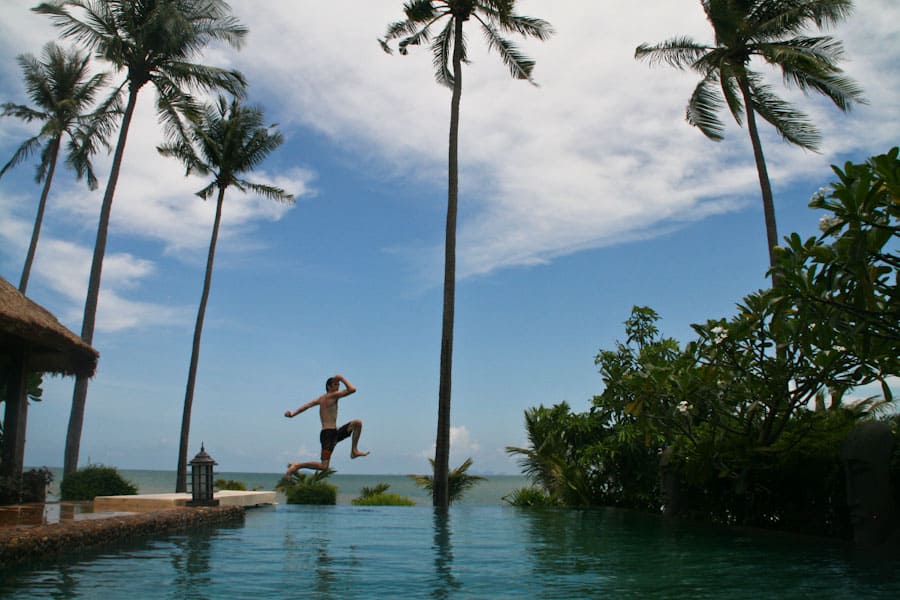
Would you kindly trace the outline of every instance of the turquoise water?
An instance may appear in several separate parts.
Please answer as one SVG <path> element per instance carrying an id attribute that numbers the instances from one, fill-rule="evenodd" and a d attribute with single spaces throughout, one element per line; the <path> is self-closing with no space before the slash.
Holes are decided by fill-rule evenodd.
<path id="1" fill-rule="evenodd" d="M 878 561 L 831 542 L 778 535 L 752 535 L 668 521 L 658 517 L 610 509 L 583 511 L 532 511 L 500 506 L 454 506 L 444 516 L 427 507 L 281 506 L 248 510 L 245 524 L 165 537 L 72 556 L 57 564 L 0 571 L 0 598 L 130 598 L 134 599 L 277 598 L 738 598 L 900 598 L 900 563 Z"/>

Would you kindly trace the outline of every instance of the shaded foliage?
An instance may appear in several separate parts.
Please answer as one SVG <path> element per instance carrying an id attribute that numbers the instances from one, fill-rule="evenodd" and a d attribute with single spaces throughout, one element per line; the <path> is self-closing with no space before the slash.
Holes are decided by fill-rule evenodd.
<path id="1" fill-rule="evenodd" d="M 335 505 L 337 500 L 337 487 L 325 480 L 335 473 L 335 469 L 326 469 L 309 474 L 297 472 L 292 473 L 291 478 L 283 477 L 274 488 L 285 493 L 287 504 Z"/>
<path id="2" fill-rule="evenodd" d="M 48 468 L 43 467 L 39 469 L 32 469 L 17 476 L 9 477 L 0 477 L 0 505 L 39 502 L 45 502 L 47 487 L 53 480 L 53 474 Z"/>
<path id="3" fill-rule="evenodd" d="M 384 483 L 380 483 L 372 488 L 367 487 L 363 487 L 360 492 L 360 496 L 351 500 L 351 503 L 356 506 L 414 506 L 416 503 L 412 499 L 401 496 L 399 494 L 387 492 L 391 485 Z"/>
<path id="4" fill-rule="evenodd" d="M 118 472 L 116 468 L 102 465 L 90 465 L 80 469 L 74 473 L 64 477 L 60 486 L 60 496 L 63 501 L 81 501 L 92 500 L 97 496 L 134 495 L 138 492 L 137 487 L 132 483 L 124 479 Z"/>
<path id="5" fill-rule="evenodd" d="M 626 341 L 596 355 L 604 387 L 587 412 L 574 413 L 566 404 L 528 409 L 525 413 L 529 447 L 507 449 L 521 458 L 524 473 L 551 499 L 569 506 L 610 505 L 679 514 L 723 524 L 774 528 L 846 538 L 850 532 L 840 452 L 849 431 L 862 419 L 885 418 L 897 429 L 890 378 L 898 376 L 898 309 L 900 151 L 893 149 L 886 154 L 833 170 L 839 179 L 812 197 L 811 207 L 831 212 L 821 220 L 823 235 L 802 242 L 795 234 L 776 250 L 776 286 L 746 295 L 734 316 L 692 325 L 697 337 L 683 347 L 658 332 L 658 314 L 648 307 L 635 307 L 625 325 Z M 848 403 L 844 397 L 857 386 L 880 383 L 882 394 Z M 891 464 L 894 487 L 900 489 L 900 459 Z"/>
<path id="6" fill-rule="evenodd" d="M 215 487 L 219 490 L 225 490 L 246 491 L 247 487 L 244 482 L 235 480 L 217 479 L 214 483 Z"/>

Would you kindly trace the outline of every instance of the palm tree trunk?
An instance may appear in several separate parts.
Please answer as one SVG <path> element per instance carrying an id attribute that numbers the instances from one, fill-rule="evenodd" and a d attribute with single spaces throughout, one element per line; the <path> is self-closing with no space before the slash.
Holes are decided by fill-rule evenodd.
<path id="1" fill-rule="evenodd" d="M 746 110 L 748 130 L 752 144 L 760 185 L 763 205 L 769 257 L 769 266 L 774 268 L 775 262 L 774 248 L 778 245 L 778 240 L 773 195 L 755 117 L 749 84 L 745 77 L 739 77 L 738 79 Z M 773 286 L 776 282 L 776 275 L 772 273 Z"/>
<path id="2" fill-rule="evenodd" d="M 48 170 L 40 199 L 30 244 L 20 281 L 19 290 L 25 296 L 40 233 L 46 204 L 56 167 L 60 143 L 60 135 L 53 142 Z"/>
<path id="3" fill-rule="evenodd" d="M 462 55 L 463 21 L 457 17 L 455 24 L 453 63 L 454 81 L 451 105 L 451 117 L 449 137 L 448 168 L 448 203 L 445 238 L 445 263 L 442 332 L 440 366 L 439 399 L 433 493 L 433 507 L 445 509 L 449 506 L 449 484 L 450 419 L 455 296 L 456 236 L 458 194 L 458 140 L 459 114 L 462 85 Z"/>
<path id="4" fill-rule="evenodd" d="M 767 243 L 771 273 L 772 284 L 775 288 L 779 282 L 779 278 L 774 269 L 776 262 L 774 249 L 778 244 L 778 239 L 773 195 L 760 139 L 748 80 L 743 76 L 738 79 L 747 114 L 747 123 L 758 173 L 762 197 L 767 238 Z M 768 415 L 760 432 L 759 441 L 763 443 L 769 439 L 774 421 L 774 411 Z M 782 397 L 782 406 L 786 406 L 790 397 L 789 383 L 786 378 L 782 385 L 778 386 Z M 786 361 L 784 348 L 776 345 L 776 360 L 778 365 L 784 365 Z"/>
<path id="5" fill-rule="evenodd" d="M 27 393 L 28 385 L 27 365 L 28 359 L 28 344 L 23 341 L 4 344 L 4 353 L 8 356 L 6 384 L 7 395 L 4 404 L 2 445 L 0 443 L 0 477 L 15 479 L 22 475 L 24 461 L 25 436 L 27 424 L 28 397 Z"/>
<path id="6" fill-rule="evenodd" d="M 115 151 L 109 178 L 101 207 L 99 222 L 85 305 L 81 336 L 87 344 L 92 345 L 101 279 L 102 268 L 105 252 L 112 204 L 119 175 L 128 133 L 135 107 L 139 88 L 131 87 Z M 63 476 L 65 477 L 77 470 L 78 459 L 88 385 L 88 377 L 78 376 L 75 385 L 66 441 Z"/>
<path id="7" fill-rule="evenodd" d="M 191 358 L 184 402 L 177 470 L 176 493 L 186 492 L 186 471 L 192 406 L 200 349 L 201 338 L 207 303 L 211 286 L 211 281 L 218 234 L 221 218 L 225 191 L 226 187 L 219 187 L 216 211 L 209 250 L 204 282 L 201 299 L 198 311 L 194 332 Z"/>

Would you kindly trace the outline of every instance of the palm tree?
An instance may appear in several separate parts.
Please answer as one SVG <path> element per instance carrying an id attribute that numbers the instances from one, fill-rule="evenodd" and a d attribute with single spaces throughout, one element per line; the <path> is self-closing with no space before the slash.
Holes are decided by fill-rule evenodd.
<path id="1" fill-rule="evenodd" d="M 236 98 L 229 104 L 225 97 L 220 96 L 217 105 L 208 107 L 198 123 L 191 125 L 188 138 L 158 147 L 161 155 L 176 157 L 186 165 L 186 175 L 195 172 L 202 175 L 212 175 L 213 181 L 196 194 L 206 200 L 217 191 L 217 202 L 202 294 L 196 321 L 183 411 L 176 484 L 176 492 L 186 492 L 186 475 L 184 467 L 188 460 L 188 443 L 192 406 L 204 319 L 210 288 L 214 260 L 226 189 L 233 186 L 241 191 L 250 191 L 278 201 L 292 201 L 294 197 L 280 188 L 250 182 L 242 178 L 242 174 L 252 170 L 283 142 L 282 134 L 262 126 L 263 118 L 260 108 L 242 106 Z"/>
<path id="2" fill-rule="evenodd" d="M 169 135 L 186 135 L 180 115 L 196 118 L 199 110 L 189 93 L 191 89 L 205 90 L 222 89 L 239 96 L 247 83 L 239 72 L 225 70 L 191 62 L 210 41 L 223 41 L 237 49 L 248 31 L 229 14 L 230 8 L 224 0 L 142 0 L 64 0 L 59 2 L 44 2 L 31 10 L 48 15 L 65 37 L 74 39 L 127 75 L 120 87 L 128 86 L 127 100 L 101 209 L 85 305 L 81 336 L 88 344 L 92 343 L 110 215 L 128 133 L 139 92 L 148 82 L 157 90 L 157 113 Z M 87 378 L 78 377 L 76 381 L 65 449 L 64 476 L 76 471 L 88 384 Z"/>
<path id="3" fill-rule="evenodd" d="M 10 169 L 26 159 L 35 151 L 40 149 L 40 161 L 37 167 L 35 181 L 43 184 L 31 240 L 20 280 L 19 291 L 25 295 L 35 254 L 47 201 L 64 138 L 68 138 L 66 161 L 76 172 L 78 180 L 84 175 L 91 190 L 99 187 L 90 160 L 98 142 L 105 145 L 118 109 L 116 97 L 112 96 L 94 111 L 88 112 L 98 93 L 107 83 L 109 76 L 105 73 L 90 75 L 89 57 L 75 50 L 67 51 L 52 42 L 44 46 L 41 61 L 29 54 L 19 55 L 18 61 L 22 69 L 28 95 L 34 106 L 4 102 L 0 116 L 12 116 L 27 122 L 40 121 L 44 124 L 38 133 L 24 141 L 0 171 L 0 178 Z"/>
<path id="4" fill-rule="evenodd" d="M 460 466 L 448 472 L 448 502 L 451 503 L 461 498 L 465 492 L 487 478 L 480 476 L 472 475 L 467 472 L 473 463 L 472 458 L 467 458 Z M 428 491 L 433 492 L 436 478 L 428 475 L 410 475 L 409 477 L 419 486 Z M 436 463 L 434 459 L 428 459 L 434 472 L 436 470 Z"/>
<path id="5" fill-rule="evenodd" d="M 498 52 L 514 78 L 533 82 L 531 76 L 535 62 L 521 54 L 515 45 L 500 35 L 508 33 L 545 40 L 553 33 L 550 25 L 542 20 L 514 14 L 515 0 L 410 0 L 404 4 L 405 19 L 389 25 L 385 37 L 379 41 L 385 52 L 392 53 L 390 42 L 399 39 L 399 52 L 406 56 L 409 47 L 430 42 L 436 79 L 439 83 L 452 89 L 449 141 L 448 194 L 445 240 L 445 259 L 438 418 L 433 496 L 434 506 L 445 508 L 449 505 L 447 485 L 450 436 L 450 412 L 455 286 L 457 202 L 458 198 L 458 133 L 460 101 L 462 89 L 462 64 L 467 61 L 466 41 L 464 35 L 464 24 L 472 18 L 480 24 L 489 48 Z M 432 39 L 432 27 L 445 19 L 447 24 Z"/>
<path id="6" fill-rule="evenodd" d="M 853 7 L 853 0 L 701 0 L 707 18 L 714 30 L 715 46 L 705 46 L 685 37 L 677 37 L 653 46 L 642 44 L 636 48 L 635 57 L 655 63 L 663 62 L 680 69 L 692 69 L 702 76 L 687 105 L 685 119 L 714 141 L 723 140 L 724 126 L 716 114 L 726 105 L 739 126 L 746 117 L 762 194 L 770 267 L 775 266 L 774 249 L 778 242 L 772 190 L 756 122 L 757 115 L 768 121 L 785 140 L 806 149 L 817 150 L 820 134 L 807 116 L 776 95 L 760 73 L 751 69 L 751 61 L 756 57 L 781 70 L 786 84 L 796 85 L 805 93 L 813 91 L 826 95 L 841 111 L 848 111 L 854 102 L 865 102 L 861 90 L 836 66 L 843 54 L 843 44 L 829 36 L 809 37 L 802 33 L 813 26 L 820 28 L 837 23 L 849 15 Z"/>

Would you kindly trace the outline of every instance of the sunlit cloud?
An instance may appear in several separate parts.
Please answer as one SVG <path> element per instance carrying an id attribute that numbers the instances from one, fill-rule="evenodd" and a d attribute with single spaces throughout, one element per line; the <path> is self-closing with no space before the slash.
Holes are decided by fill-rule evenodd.
<path id="1" fill-rule="evenodd" d="M 651 238 L 696 220 L 757 205 L 758 183 L 746 131 L 727 121 L 726 141 L 715 144 L 684 122 L 684 107 L 697 81 L 696 74 L 634 61 L 634 47 L 684 34 L 709 43 L 712 35 L 699 3 L 657 2 L 612 10 L 603 3 L 544 2 L 521 0 L 518 12 L 547 19 L 557 32 L 548 42 L 522 42 L 521 48 L 536 61 L 536 87 L 510 79 L 498 56 L 486 53 L 481 39 L 473 37 L 464 82 L 460 136 L 461 174 L 458 277 L 489 274 L 500 268 L 537 266 L 574 252 Z M 319 3 L 291 0 L 269 0 L 264 9 L 249 0 L 233 0 L 232 9 L 251 31 L 241 52 L 214 46 L 204 61 L 239 68 L 249 75 L 252 101 L 260 101 L 269 120 L 278 122 L 288 137 L 299 127 L 321 132 L 357 160 L 378 163 L 381 177 L 418 179 L 444 187 L 450 91 L 434 83 L 430 52 L 422 47 L 405 56 L 383 54 L 376 41 L 388 23 L 402 17 L 401 4 L 393 0 Z M 862 85 L 871 103 L 844 116 L 826 100 L 786 90 L 776 72 L 768 75 L 774 85 L 817 123 L 824 137 L 820 155 L 786 145 L 766 124 L 761 130 L 775 192 L 805 177 L 829 178 L 829 166 L 849 153 L 876 154 L 897 143 L 900 75 L 884 45 L 896 35 L 890 25 L 900 20 L 900 4 L 886 0 L 870 0 L 833 34 L 846 44 L 845 70 Z M 158 156 L 156 146 L 164 141 L 154 113 L 152 89 L 143 91 L 131 132 L 112 214 L 111 231 L 158 243 L 166 254 L 196 262 L 209 241 L 214 205 L 194 195 L 206 182 L 185 175 L 178 162 Z M 251 235 L 256 224 L 280 220 L 292 207 L 232 191 L 227 198 L 220 239 L 238 247 L 257 244 Z M 45 19 L 30 13 L 31 2 L 13 0 L 4 48 L 40 52 L 27 45 L 55 34 Z M 400 240 L 385 250 L 412 266 L 420 279 L 437 284 L 443 240 Z M 255 178 L 284 187 L 302 200 L 314 197 L 315 160 L 276 172 L 261 170 Z M 95 229 L 101 193 L 86 193 L 71 186 L 60 204 L 81 230 Z M 107 310 L 118 310 L 117 299 L 128 295 L 104 279 Z M 0 91 L 9 96 L 18 66 L 7 60 Z M 0 141 L 20 134 L 22 127 L 1 122 Z M 109 156 L 97 158 L 97 173 L 108 173 Z"/>
<path id="2" fill-rule="evenodd" d="M 450 446 L 451 450 L 450 461 L 451 462 L 450 469 L 454 468 L 460 464 L 466 459 L 475 455 L 480 451 L 480 444 L 473 437 L 468 429 L 464 426 L 450 427 Z M 424 450 L 418 455 L 426 459 L 433 459 L 435 455 L 435 447 L 433 444 L 430 449 Z"/>
<path id="3" fill-rule="evenodd" d="M 461 190 L 460 195 L 459 276 L 486 274 L 500 268 L 543 264 L 568 253 L 656 236 L 684 223 L 756 204 L 758 185 L 746 131 L 729 122 L 725 142 L 714 144 L 684 122 L 684 109 L 698 76 L 634 61 L 635 46 L 684 34 L 709 43 L 712 35 L 699 3 L 660 2 L 612 11 L 602 3 L 549 3 L 525 0 L 516 4 L 520 13 L 547 18 L 558 32 L 548 42 L 521 44 L 536 61 L 538 88 L 510 80 L 497 56 L 486 54 L 478 38 L 471 39 L 471 63 L 465 71 L 460 132 Z M 367 2 L 348 11 L 346 1 L 324 6 L 284 1 L 268 2 L 265 14 L 248 1 L 239 0 L 233 6 L 253 32 L 236 64 L 254 71 L 254 84 L 270 92 L 264 94 L 282 122 L 311 126 L 357 154 L 376 153 L 395 175 L 443 183 L 450 93 L 433 81 L 430 53 L 424 47 L 402 57 L 381 54 L 374 42 L 388 22 L 401 17 L 397 2 Z M 817 172 L 826 177 L 839 152 L 882 152 L 896 135 L 895 119 L 900 72 L 891 66 L 892 57 L 870 41 L 873 35 L 893 36 L 883 24 L 900 15 L 898 6 L 883 0 L 860 7 L 850 23 L 833 33 L 847 42 L 847 71 L 862 84 L 873 103 L 844 116 L 825 100 L 783 91 L 814 119 L 824 134 L 821 155 L 788 146 L 766 125 L 762 130 L 776 190 Z M 439 241 L 426 250 L 417 242 L 400 242 L 391 251 L 417 264 L 423 277 L 433 277 L 441 255 Z M 304 61 L 267 61 L 265 57 L 283 54 L 288 49 Z M 782 94 L 780 75 L 768 74 Z"/>

